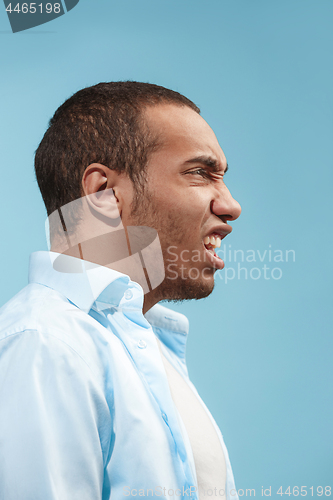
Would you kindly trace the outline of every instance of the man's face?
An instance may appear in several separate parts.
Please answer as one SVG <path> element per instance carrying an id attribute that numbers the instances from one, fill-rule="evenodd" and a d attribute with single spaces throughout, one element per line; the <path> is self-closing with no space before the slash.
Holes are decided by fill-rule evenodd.
<path id="1" fill-rule="evenodd" d="M 160 148 L 151 154 L 147 167 L 147 180 L 144 193 L 135 210 L 122 222 L 128 225 L 143 225 L 155 228 L 158 232 L 164 257 L 166 278 L 156 291 L 159 295 L 159 300 L 172 300 L 197 299 L 205 297 L 212 292 L 214 285 L 214 274 L 217 269 L 223 269 L 224 262 L 214 254 L 213 246 L 218 244 L 233 229 L 226 223 L 237 218 L 241 211 L 240 205 L 232 197 L 224 182 L 224 176 L 227 166 L 226 158 L 212 130 L 202 117 L 188 107 L 180 107 L 173 105 L 159 105 L 146 109 L 145 116 L 148 126 L 159 137 Z"/>

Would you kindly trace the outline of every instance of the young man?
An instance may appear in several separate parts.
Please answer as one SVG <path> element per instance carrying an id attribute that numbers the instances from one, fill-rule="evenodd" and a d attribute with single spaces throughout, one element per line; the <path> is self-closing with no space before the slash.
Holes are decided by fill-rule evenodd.
<path id="1" fill-rule="evenodd" d="M 51 252 L 37 252 L 31 256 L 28 286 L 2 308 L 0 324 L 0 438 L 2 459 L 0 463 L 0 497 L 9 500 L 35 499 L 90 500 L 143 496 L 159 496 L 170 499 L 183 498 L 204 499 L 213 495 L 228 499 L 237 498 L 227 452 L 220 431 L 189 380 L 185 360 L 185 348 L 188 325 L 186 318 L 157 304 L 161 300 L 199 299 L 208 296 L 214 288 L 214 272 L 225 264 L 213 251 L 232 229 L 228 222 L 240 216 L 240 206 L 232 197 L 223 180 L 228 164 L 215 136 L 195 105 L 182 95 L 159 86 L 135 82 L 102 83 L 80 91 L 65 102 L 56 112 L 36 153 L 36 175 L 49 217 Z"/>

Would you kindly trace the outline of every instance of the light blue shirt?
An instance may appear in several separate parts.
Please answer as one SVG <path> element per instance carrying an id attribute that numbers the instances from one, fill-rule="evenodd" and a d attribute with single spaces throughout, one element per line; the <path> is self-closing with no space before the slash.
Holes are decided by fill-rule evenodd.
<path id="1" fill-rule="evenodd" d="M 83 272 L 67 273 L 55 271 L 52 264 L 57 254 L 36 251 L 30 259 L 29 284 L 0 310 L 0 500 L 98 500 L 131 498 L 135 496 L 152 496 L 170 499 L 188 498 L 197 499 L 197 483 L 192 450 L 183 436 L 155 336 L 163 343 L 164 354 L 190 385 L 185 359 L 188 322 L 184 316 L 158 305 L 142 316 L 143 294 L 142 288 L 126 276 L 115 271 L 78 260 Z M 220 432 L 213 421 L 223 448 L 227 469 L 226 500 L 237 500 L 229 458 Z"/>

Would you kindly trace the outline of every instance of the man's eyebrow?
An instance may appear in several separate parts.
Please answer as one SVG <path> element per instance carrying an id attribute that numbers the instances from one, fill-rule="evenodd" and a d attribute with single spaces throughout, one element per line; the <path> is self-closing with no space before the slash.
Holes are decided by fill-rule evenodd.
<path id="1" fill-rule="evenodd" d="M 220 163 L 214 158 L 210 156 L 208 156 L 202 155 L 191 159 L 186 161 L 185 164 L 190 163 L 200 163 L 206 166 L 213 172 L 220 172 L 222 169 Z M 224 175 L 228 170 L 228 163 L 224 171 Z"/>

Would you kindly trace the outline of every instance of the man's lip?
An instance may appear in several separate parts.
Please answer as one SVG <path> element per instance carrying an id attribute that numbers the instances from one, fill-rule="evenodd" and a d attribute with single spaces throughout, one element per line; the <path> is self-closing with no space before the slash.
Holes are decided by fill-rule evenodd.
<path id="1" fill-rule="evenodd" d="M 208 236 L 217 235 L 222 239 L 226 237 L 227 235 L 231 233 L 232 229 L 232 227 L 226 224 L 222 227 L 220 226 L 212 228 L 209 232 L 208 232 L 202 237 L 204 238 Z"/>

